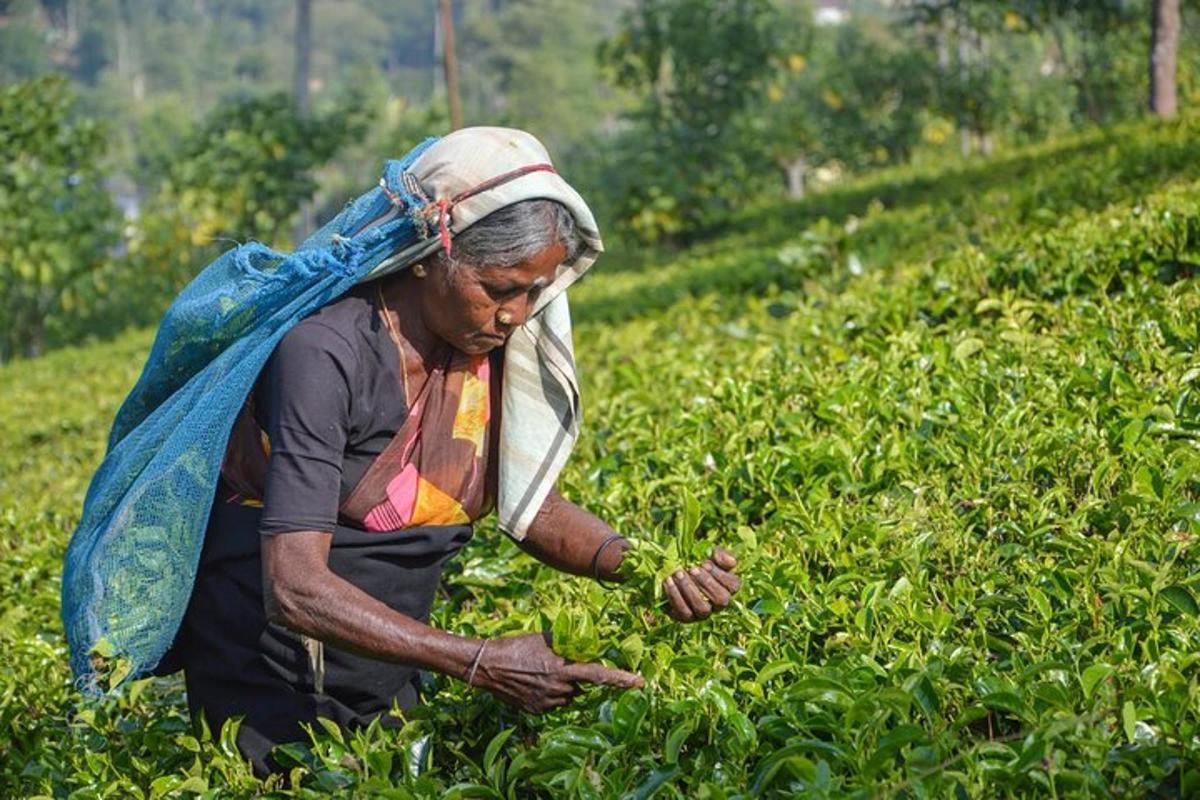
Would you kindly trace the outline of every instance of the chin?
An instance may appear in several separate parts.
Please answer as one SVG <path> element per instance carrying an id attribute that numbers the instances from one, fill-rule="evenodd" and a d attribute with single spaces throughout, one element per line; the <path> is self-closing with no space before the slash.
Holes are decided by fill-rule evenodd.
<path id="1" fill-rule="evenodd" d="M 488 353 L 498 348 L 503 346 L 504 342 L 490 339 L 473 339 L 459 345 L 458 349 L 463 352 L 469 355 L 480 355 Z"/>

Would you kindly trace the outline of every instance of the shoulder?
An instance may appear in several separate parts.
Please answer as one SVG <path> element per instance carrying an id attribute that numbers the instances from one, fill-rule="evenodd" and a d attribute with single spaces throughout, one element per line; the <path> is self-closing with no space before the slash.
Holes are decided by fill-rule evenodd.
<path id="1" fill-rule="evenodd" d="M 317 321 L 303 320 L 284 335 L 277 345 L 271 359 L 272 371 L 281 377 L 290 378 L 302 376 L 313 380 L 332 373 L 340 374 L 348 379 L 357 372 L 358 355 L 350 340 L 334 328 Z"/>
<path id="2" fill-rule="evenodd" d="M 296 324 L 281 340 L 277 349 L 281 351 L 295 351 L 309 354 L 324 353 L 357 362 L 362 339 L 361 332 L 370 322 L 374 312 L 373 306 L 361 291 L 352 290 L 347 294 L 328 304 Z"/>
<path id="3" fill-rule="evenodd" d="M 373 309 L 358 293 L 342 297 L 299 322 L 283 336 L 277 345 L 272 359 L 277 369 L 293 374 L 299 372 L 314 377 L 334 371 L 349 381 L 358 373 L 362 359 L 362 328 L 368 324 Z"/>

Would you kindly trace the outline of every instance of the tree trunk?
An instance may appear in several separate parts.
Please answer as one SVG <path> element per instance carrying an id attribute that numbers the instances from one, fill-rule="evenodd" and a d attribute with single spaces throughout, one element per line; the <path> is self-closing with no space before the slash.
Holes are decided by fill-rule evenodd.
<path id="1" fill-rule="evenodd" d="M 991 133 L 981 128 L 977 133 L 978 149 L 981 155 L 988 157 L 992 155 L 994 151 L 994 142 Z"/>
<path id="2" fill-rule="evenodd" d="M 806 179 L 808 164 L 805 156 L 801 155 L 782 162 L 787 181 L 788 197 L 795 200 L 803 199 L 806 192 Z"/>
<path id="3" fill-rule="evenodd" d="M 312 0 L 297 0 L 296 10 L 295 45 L 294 96 L 297 111 L 301 117 L 307 116 L 311 105 L 310 98 L 312 12 Z M 316 228 L 314 201 L 309 197 L 300 204 L 297 221 L 292 231 L 292 238 L 298 243 Z"/>
<path id="4" fill-rule="evenodd" d="M 312 0 L 297 0 L 296 9 L 294 90 L 295 103 L 301 115 L 307 114 L 310 103 L 309 99 L 311 43 L 311 20 Z"/>
<path id="5" fill-rule="evenodd" d="M 1103 112 L 1100 104 L 1097 100 L 1094 79 L 1096 72 L 1089 50 L 1088 42 L 1084 41 L 1080 47 L 1081 69 L 1081 77 L 1079 83 L 1081 95 L 1084 103 L 1085 114 L 1090 121 L 1098 123 L 1103 120 Z"/>
<path id="6" fill-rule="evenodd" d="M 450 0 L 440 0 L 440 10 L 444 72 L 448 99 L 451 129 L 456 130 L 462 127 L 462 119 L 459 92 L 453 19 Z"/>
<path id="7" fill-rule="evenodd" d="M 117 73 L 123 80 L 127 81 L 135 102 L 141 103 L 145 97 L 145 74 L 142 68 L 137 39 L 134 11 L 129 0 L 118 0 L 117 48 Z"/>
<path id="8" fill-rule="evenodd" d="M 35 311 L 34 316 L 26 332 L 26 339 L 24 347 L 24 356 L 29 359 L 37 358 L 45 353 L 45 318 L 39 311 Z"/>
<path id="9" fill-rule="evenodd" d="M 970 156 L 972 148 L 971 141 L 971 133 L 964 104 L 966 103 L 966 93 L 968 85 L 968 65 L 970 58 L 970 44 L 967 37 L 967 32 L 963 14 L 960 9 L 957 19 L 956 30 L 957 45 L 956 49 L 957 57 L 956 63 L 960 93 L 956 110 L 956 123 L 959 131 L 960 153 L 965 158 Z"/>
<path id="10" fill-rule="evenodd" d="M 1180 28 L 1179 0 L 1154 0 L 1154 5 L 1150 62 L 1150 92 L 1149 105 L 1152 113 L 1163 118 L 1174 117 L 1177 111 L 1176 80 L 1177 53 Z"/>

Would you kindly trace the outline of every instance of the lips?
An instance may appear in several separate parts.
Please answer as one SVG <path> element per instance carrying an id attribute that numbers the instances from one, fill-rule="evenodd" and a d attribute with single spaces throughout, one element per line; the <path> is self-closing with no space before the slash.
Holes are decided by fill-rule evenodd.
<path id="1" fill-rule="evenodd" d="M 473 338 L 477 345 L 482 350 L 490 350 L 504 345 L 506 341 L 506 337 L 479 332 Z"/>

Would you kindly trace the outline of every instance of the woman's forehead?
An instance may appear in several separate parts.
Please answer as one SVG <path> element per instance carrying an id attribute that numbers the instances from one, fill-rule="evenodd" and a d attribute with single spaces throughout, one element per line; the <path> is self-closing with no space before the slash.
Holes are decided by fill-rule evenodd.
<path id="1" fill-rule="evenodd" d="M 558 267 L 566 256 L 566 249 L 562 244 L 554 242 L 536 253 L 528 259 L 510 266 L 482 265 L 478 271 L 494 279 L 518 280 L 541 289 L 554 281 Z"/>

